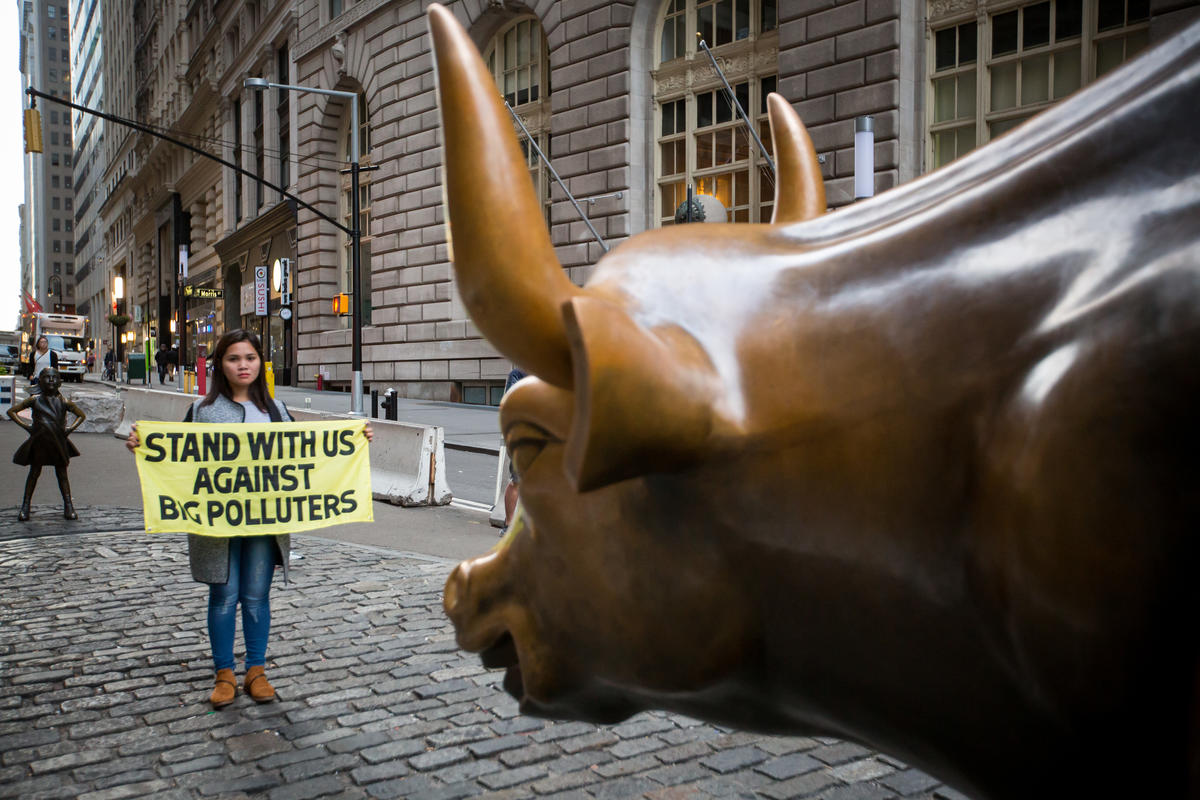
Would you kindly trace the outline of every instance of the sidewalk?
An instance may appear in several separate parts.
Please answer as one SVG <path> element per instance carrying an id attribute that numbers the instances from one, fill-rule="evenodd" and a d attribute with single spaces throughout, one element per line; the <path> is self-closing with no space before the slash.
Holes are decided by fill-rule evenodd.
<path id="1" fill-rule="evenodd" d="M 0 574 L 5 575 L 0 616 L 0 797 L 100 800 L 266 797 L 270 800 L 313 798 L 595 797 L 700 798 L 963 798 L 923 774 L 864 748 L 830 739 L 766 737 L 726 730 L 667 713 L 646 713 L 614 726 L 550 722 L 519 715 L 515 702 L 499 688 L 503 673 L 483 670 L 477 657 L 459 652 L 441 608 L 441 591 L 452 561 L 296 535 L 296 545 L 307 557 L 292 564 L 292 583 L 274 587 L 269 673 L 281 700 L 260 707 L 241 694 L 233 706 L 214 713 L 204 702 L 211 687 L 211 668 L 204 624 L 205 588 L 190 580 L 182 538 L 138 533 L 99 533 L 3 541 L 17 524 L 11 508 L 0 517 Z"/>

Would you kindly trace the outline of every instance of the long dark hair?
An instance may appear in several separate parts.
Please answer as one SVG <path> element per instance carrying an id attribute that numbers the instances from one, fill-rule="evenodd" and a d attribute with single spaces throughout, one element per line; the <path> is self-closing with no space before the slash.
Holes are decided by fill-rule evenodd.
<path id="1" fill-rule="evenodd" d="M 236 343 L 247 342 L 251 344 L 260 359 L 260 369 L 256 379 L 248 388 L 249 397 L 261 411 L 267 412 L 270 400 L 266 385 L 262 346 L 259 337 L 252 332 L 242 329 L 235 329 L 224 334 L 217 343 L 213 357 L 215 361 L 211 387 L 200 406 L 204 407 L 215 402 L 218 396 L 223 396 L 232 401 L 232 392 L 226 379 L 223 368 L 223 359 L 228 349 Z"/>

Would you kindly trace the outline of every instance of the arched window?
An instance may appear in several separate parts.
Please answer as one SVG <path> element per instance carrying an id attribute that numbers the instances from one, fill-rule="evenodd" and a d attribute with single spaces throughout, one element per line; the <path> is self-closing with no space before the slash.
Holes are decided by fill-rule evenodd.
<path id="1" fill-rule="evenodd" d="M 372 323 L 371 281 L 371 178 L 373 172 L 360 170 L 359 181 L 360 280 L 361 297 L 353 298 L 352 238 L 341 232 L 341 263 L 339 291 L 351 294 L 351 301 L 360 303 L 362 324 L 367 325 Z M 339 193 L 339 216 L 346 228 L 353 227 L 353 177 L 349 170 L 352 158 L 351 139 L 351 116 L 349 108 L 344 108 L 341 132 L 339 136 L 339 154 L 347 169 L 341 176 L 341 189 Z M 358 93 L 358 122 L 359 160 L 360 168 L 369 167 L 372 163 L 370 126 L 365 94 Z M 350 327 L 352 316 L 342 317 L 344 327 Z"/>
<path id="2" fill-rule="evenodd" d="M 658 19 L 656 68 L 653 72 L 655 111 L 656 222 L 661 225 L 672 224 L 678 207 L 685 202 L 689 185 L 698 194 L 714 196 L 726 210 L 728 222 L 769 222 L 773 203 L 774 183 L 765 161 L 732 103 L 707 55 L 697 44 L 702 38 L 715 55 L 740 104 L 753 121 L 765 146 L 771 147 L 766 114 L 766 95 L 775 90 L 778 65 L 777 0 L 664 0 Z"/>
<path id="3" fill-rule="evenodd" d="M 484 58 L 506 102 L 520 118 L 543 152 L 549 157 L 549 74 L 548 51 L 543 30 L 537 18 L 532 15 L 521 15 L 503 26 L 492 39 L 484 53 Z M 537 196 L 542 200 L 545 218 L 549 223 L 550 195 L 549 176 L 545 166 L 518 126 L 517 133 Z"/>

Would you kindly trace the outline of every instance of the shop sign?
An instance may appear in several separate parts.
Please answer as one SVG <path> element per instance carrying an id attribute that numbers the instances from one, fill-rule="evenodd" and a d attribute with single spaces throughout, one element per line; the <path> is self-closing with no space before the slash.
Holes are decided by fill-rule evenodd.
<path id="1" fill-rule="evenodd" d="M 255 266 L 254 297 L 254 312 L 256 316 L 266 316 L 268 312 L 269 286 L 268 281 L 268 269 L 266 265 Z"/>
<path id="2" fill-rule="evenodd" d="M 223 299 L 223 289 L 208 287 L 196 287 L 188 285 L 184 287 L 184 295 L 186 298 L 207 299 Z"/>

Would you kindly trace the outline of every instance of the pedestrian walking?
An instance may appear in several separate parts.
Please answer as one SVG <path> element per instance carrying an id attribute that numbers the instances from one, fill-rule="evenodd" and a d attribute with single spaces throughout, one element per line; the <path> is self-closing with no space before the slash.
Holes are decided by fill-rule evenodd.
<path id="1" fill-rule="evenodd" d="M 237 693 L 234 652 L 236 612 L 240 603 L 246 656 L 242 690 L 259 704 L 276 700 L 276 691 L 265 676 L 266 654 L 270 623 L 270 585 L 277 566 L 282 566 L 285 585 L 288 577 L 290 537 L 287 533 L 220 538 L 188 534 L 189 557 L 193 579 L 210 585 L 207 621 L 216 682 L 209 700 L 214 709 L 232 704 Z M 213 380 L 208 395 L 195 401 L 183 421 L 201 423 L 261 423 L 291 421 L 285 405 L 269 396 L 262 367 L 263 357 L 259 336 L 238 328 L 223 335 L 215 347 Z M 135 424 L 125 444 L 131 452 L 137 449 L 139 437 Z M 374 436 L 369 422 L 364 432 L 368 441 Z"/>
<path id="2" fill-rule="evenodd" d="M 106 351 L 103 359 L 104 365 L 104 369 L 103 380 L 115 380 L 115 354 L 111 346 Z"/>
<path id="3" fill-rule="evenodd" d="M 179 352 L 178 347 L 172 346 L 169 352 L 168 361 L 169 375 L 173 381 L 177 379 L 177 375 L 179 363 Z"/>
<path id="4" fill-rule="evenodd" d="M 160 385 L 164 384 L 170 361 L 170 352 L 167 343 L 163 342 L 155 356 L 155 361 L 157 368 Z"/>
<path id="5" fill-rule="evenodd" d="M 26 369 L 30 385 L 28 393 L 32 395 L 40 392 L 39 376 L 46 369 L 58 369 L 58 354 L 50 349 L 48 339 L 44 334 L 37 338 Z"/>

